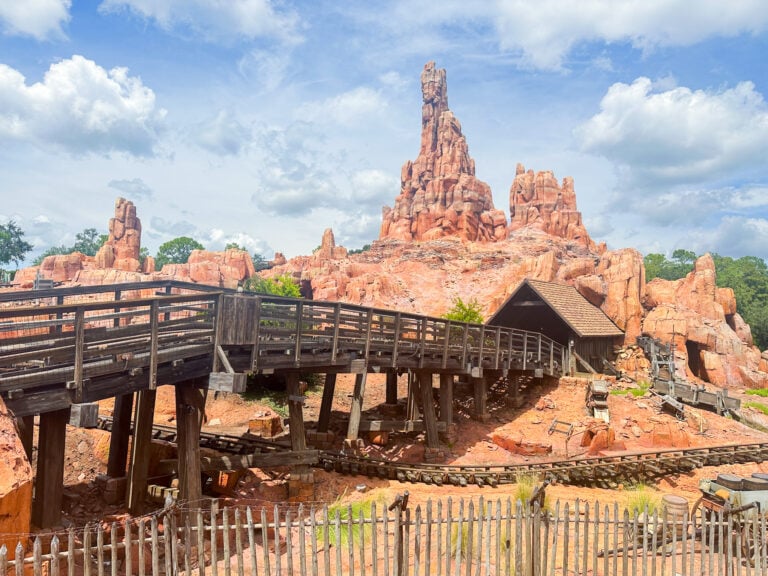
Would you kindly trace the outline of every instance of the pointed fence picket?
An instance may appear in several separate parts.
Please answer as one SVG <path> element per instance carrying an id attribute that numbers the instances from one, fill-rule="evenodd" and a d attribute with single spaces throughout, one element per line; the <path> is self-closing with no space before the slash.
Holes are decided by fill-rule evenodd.
<path id="1" fill-rule="evenodd" d="M 58 535 L 39 535 L 25 548 L 21 543 L 12 550 L 0 547 L 0 574 L 25 574 L 119 576 L 172 575 L 332 576 L 341 574 L 360 576 L 479 576 L 632 575 L 652 576 L 665 574 L 747 576 L 766 574 L 768 570 L 768 550 L 766 546 L 766 517 L 757 513 L 747 517 L 717 514 L 704 523 L 699 516 L 667 517 L 663 510 L 647 513 L 634 513 L 595 502 L 555 503 L 551 509 L 530 508 L 509 500 L 461 500 L 457 503 L 450 498 L 400 510 L 374 503 L 367 509 L 304 505 L 254 509 L 246 506 L 227 506 L 215 501 L 206 509 L 172 508 L 147 517 L 93 524 Z"/>

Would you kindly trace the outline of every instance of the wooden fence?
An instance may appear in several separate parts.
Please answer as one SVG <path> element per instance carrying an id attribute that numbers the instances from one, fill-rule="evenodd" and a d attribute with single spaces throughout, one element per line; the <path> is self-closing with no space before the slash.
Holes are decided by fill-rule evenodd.
<path id="1" fill-rule="evenodd" d="M 37 536 L 27 548 L 19 544 L 13 552 L 0 547 L 0 574 L 135 575 L 183 574 L 194 575 L 296 575 L 329 576 L 339 574 L 381 576 L 422 575 L 426 576 L 575 575 L 758 575 L 767 573 L 765 517 L 714 516 L 708 520 L 662 511 L 650 515 L 633 513 L 611 506 L 580 502 L 555 505 L 549 510 L 531 510 L 509 500 L 444 500 L 403 509 L 383 502 L 367 502 L 361 507 L 316 506 L 283 504 L 270 509 L 241 506 L 227 507 L 215 500 L 208 509 L 170 508 L 146 517 L 98 524 L 54 536 Z"/>

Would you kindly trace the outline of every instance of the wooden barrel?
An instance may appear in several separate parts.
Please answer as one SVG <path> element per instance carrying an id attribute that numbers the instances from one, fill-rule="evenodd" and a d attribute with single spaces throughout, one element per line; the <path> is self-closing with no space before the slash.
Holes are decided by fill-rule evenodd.
<path id="1" fill-rule="evenodd" d="M 685 517 L 689 510 L 688 500 L 684 497 L 676 495 L 667 494 L 662 497 L 662 516 L 668 524 L 671 530 L 673 526 L 677 533 L 678 537 L 682 537 L 686 532 L 686 526 L 684 521 Z"/>

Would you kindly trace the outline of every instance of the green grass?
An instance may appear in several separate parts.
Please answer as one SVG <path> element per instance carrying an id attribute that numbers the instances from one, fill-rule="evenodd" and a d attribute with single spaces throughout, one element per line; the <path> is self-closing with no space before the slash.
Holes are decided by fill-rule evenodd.
<path id="1" fill-rule="evenodd" d="M 608 394 L 618 396 L 631 394 L 634 397 L 641 397 L 645 395 L 650 387 L 650 382 L 640 381 L 636 387 L 625 389 L 611 389 Z"/>
<path id="2" fill-rule="evenodd" d="M 768 397 L 768 388 L 761 388 L 757 389 L 748 389 L 744 392 L 748 395 L 752 395 L 762 397 Z"/>
<path id="3" fill-rule="evenodd" d="M 657 510 L 661 511 L 659 507 L 660 501 L 659 496 L 644 484 L 640 483 L 630 488 L 627 492 L 625 499 L 625 508 L 632 514 L 636 514 L 645 513 L 652 514 Z"/>
<path id="4" fill-rule="evenodd" d="M 353 543 L 359 543 L 361 536 L 361 528 L 359 521 L 361 516 L 366 520 L 370 519 L 372 503 L 381 501 L 381 498 L 371 498 L 346 504 L 341 502 L 346 490 L 334 503 L 328 506 L 328 541 L 330 546 L 347 546 L 351 538 Z M 316 528 L 318 541 L 324 542 L 325 534 L 325 527 L 320 526 Z M 371 524 L 364 524 L 362 533 L 370 533 Z M 336 520 L 338 514 L 339 524 L 337 531 Z M 351 517 L 353 526 L 348 525 Z"/>
<path id="5" fill-rule="evenodd" d="M 768 415 L 768 407 L 764 404 L 757 402 L 751 401 L 743 402 L 743 406 L 754 409 L 760 411 L 763 415 Z"/>
<path id="6" fill-rule="evenodd" d="M 469 526 L 467 522 L 462 522 L 460 533 L 458 524 L 453 525 L 451 531 L 451 536 L 450 553 L 451 557 L 455 557 L 458 549 L 461 549 L 461 558 L 466 559 L 470 551 Z M 482 522 L 476 522 L 473 531 L 471 551 L 471 557 L 476 560 L 480 558 L 481 544 L 479 530 L 484 530 L 484 521 Z M 501 547 L 504 552 L 512 546 L 512 540 L 507 533 L 506 523 L 502 524 L 502 532 L 497 536 L 501 542 Z M 484 517 L 489 514 L 494 515 L 493 502 L 486 502 L 484 511 L 476 511 L 474 515 Z"/>

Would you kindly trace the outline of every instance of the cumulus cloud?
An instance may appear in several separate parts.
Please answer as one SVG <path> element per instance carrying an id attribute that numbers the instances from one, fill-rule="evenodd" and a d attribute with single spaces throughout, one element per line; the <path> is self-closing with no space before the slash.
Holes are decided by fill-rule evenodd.
<path id="1" fill-rule="evenodd" d="M 641 50 L 648 51 L 660 46 L 688 46 L 715 36 L 733 36 L 743 33 L 759 33 L 768 29 L 768 5 L 761 0 L 746 0 L 724 6 L 721 0 L 698 0 L 694 10 L 688 0 L 669 0 L 662 2 L 645 2 L 590 0 L 575 2 L 568 0 L 543 0 L 533 3 L 526 0 L 507 0 L 497 4 L 495 14 L 490 14 L 497 32 L 500 46 L 503 50 L 521 52 L 524 64 L 543 69 L 560 69 L 568 53 L 579 43 L 597 41 L 608 43 L 628 43 Z"/>
<path id="2" fill-rule="evenodd" d="M 763 163 L 768 143 L 768 106 L 751 82 L 742 82 L 733 88 L 714 91 L 694 90 L 684 87 L 658 91 L 651 79 L 640 77 L 631 84 L 617 83 L 610 87 L 600 104 L 601 111 L 576 130 L 575 134 L 585 151 L 602 155 L 617 165 L 629 184 L 646 187 L 717 179 L 726 176 L 733 178 L 741 172 L 752 172 L 755 166 Z"/>
<path id="3" fill-rule="evenodd" d="M 370 243 L 372 239 L 378 238 L 381 225 L 381 210 L 376 213 L 372 213 L 357 211 L 344 214 L 333 223 L 333 229 L 338 243 L 350 249 L 355 249 Z"/>
<path id="4" fill-rule="evenodd" d="M 108 71 L 82 56 L 76 55 L 71 58 L 52 64 L 41 82 L 29 84 L 19 71 L 0 63 L 0 139 L 29 141 L 43 148 L 54 147 L 76 155 L 92 153 L 108 155 L 113 152 L 124 152 L 138 156 L 152 156 L 166 111 L 156 107 L 154 92 L 143 84 L 140 78 L 129 76 L 127 68 L 118 67 Z"/>
<path id="5" fill-rule="evenodd" d="M 101 13 L 112 13 L 126 10 L 148 20 L 154 21 L 159 27 L 167 31 L 190 32 L 212 43 L 230 43 L 233 38 L 251 40 L 262 37 L 276 38 L 289 43 L 300 42 L 299 20 L 294 12 L 276 9 L 275 3 L 268 0 L 231 0 L 224 2 L 220 0 L 165 0 L 161 2 L 154 0 L 105 0 L 98 6 Z"/>
<path id="6" fill-rule="evenodd" d="M 387 108 L 388 104 L 380 92 L 367 87 L 358 87 L 350 91 L 345 92 L 318 102 L 304 104 L 298 111 L 298 117 L 304 120 L 337 124 L 349 127 L 359 125 L 359 123 L 367 118 L 378 115 Z"/>
<path id="7" fill-rule="evenodd" d="M 9 0 L 0 3 L 0 28 L 4 34 L 11 35 L 30 36 L 38 40 L 44 40 L 64 37 L 63 27 L 70 19 L 70 12 L 71 0 Z"/>
<path id="8" fill-rule="evenodd" d="M 140 178 L 135 178 L 133 179 L 112 180 L 108 183 L 108 187 L 115 189 L 130 199 L 139 198 L 151 198 L 154 194 L 152 189 Z"/>
<path id="9" fill-rule="evenodd" d="M 215 228 L 208 231 L 206 245 L 213 250 L 223 250 L 227 244 L 234 243 L 243 248 L 253 255 L 254 253 L 271 258 L 274 254 L 274 250 L 269 243 L 262 239 L 253 237 L 249 234 L 243 232 L 233 233 L 227 232 L 221 229 Z"/>
<path id="10" fill-rule="evenodd" d="M 152 217 L 150 221 L 151 227 L 154 232 L 173 238 L 181 236 L 193 236 L 197 230 L 196 226 L 191 222 L 183 220 L 179 221 L 169 220 L 159 217 Z"/>
<path id="11" fill-rule="evenodd" d="M 725 216 L 714 229 L 700 229 L 688 235 L 687 243 L 696 253 L 703 253 L 709 251 L 718 253 L 724 256 L 740 257 L 744 255 L 756 256 L 768 261 L 768 219 L 737 216 Z"/>
<path id="12" fill-rule="evenodd" d="M 212 119 L 197 126 L 197 133 L 195 138 L 198 145 L 218 155 L 237 155 L 248 145 L 252 138 L 251 130 L 238 121 L 230 111 L 222 110 Z"/>
<path id="13" fill-rule="evenodd" d="M 399 191 L 399 180 L 393 175 L 378 169 L 371 169 L 356 172 L 352 175 L 351 180 L 352 187 L 351 194 L 351 199 L 358 205 L 362 204 L 375 207 L 379 211 L 382 206 L 398 195 Z"/>

